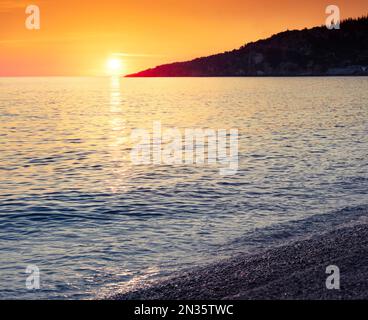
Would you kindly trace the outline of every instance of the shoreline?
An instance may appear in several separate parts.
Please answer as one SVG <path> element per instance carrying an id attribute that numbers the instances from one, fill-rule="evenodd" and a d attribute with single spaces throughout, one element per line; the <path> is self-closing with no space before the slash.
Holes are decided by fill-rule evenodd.
<path id="1" fill-rule="evenodd" d="M 191 75 L 185 76 L 141 76 L 127 75 L 121 77 L 126 79 L 132 78 L 141 79 L 145 78 L 149 79 L 162 78 L 332 78 L 337 77 L 335 78 L 353 77 L 351 78 L 358 77 L 368 77 L 368 73 L 363 73 L 361 74 L 309 74 L 291 75 L 293 74 L 287 75 L 241 75 L 243 76 L 235 75 L 207 75 L 189 76 Z"/>
<path id="2" fill-rule="evenodd" d="M 357 224 L 341 227 L 323 234 L 315 234 L 306 239 L 294 241 L 288 244 L 270 248 L 254 254 L 242 254 L 230 259 L 188 271 L 157 283 L 151 286 L 112 296 L 107 299 L 118 300 L 233 300 L 273 299 L 277 300 L 292 299 L 305 300 L 368 299 L 368 222 L 361 222 Z M 326 279 L 330 276 L 326 272 L 326 268 L 331 265 L 338 266 L 340 271 L 340 290 L 327 290 L 326 285 Z"/>

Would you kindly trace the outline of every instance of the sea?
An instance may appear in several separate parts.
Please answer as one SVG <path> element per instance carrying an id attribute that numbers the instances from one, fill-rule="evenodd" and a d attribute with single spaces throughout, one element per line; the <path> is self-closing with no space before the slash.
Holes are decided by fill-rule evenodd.
<path id="1" fill-rule="evenodd" d="M 237 78 L 155 78 L 83 77 L 25 77 L 21 78 L 0 78 L 0 299 L 101 299 L 167 278 L 188 269 L 219 261 L 240 253 L 249 253 L 334 228 L 364 218 L 368 208 L 368 78 L 359 77 Z M 194 163 L 136 163 L 131 156 L 137 142 L 132 139 L 132 132 L 137 129 L 150 134 L 159 121 L 162 130 L 172 129 L 183 133 L 186 129 L 237 130 L 237 170 L 231 174 L 221 174 L 218 165 L 208 162 Z"/>

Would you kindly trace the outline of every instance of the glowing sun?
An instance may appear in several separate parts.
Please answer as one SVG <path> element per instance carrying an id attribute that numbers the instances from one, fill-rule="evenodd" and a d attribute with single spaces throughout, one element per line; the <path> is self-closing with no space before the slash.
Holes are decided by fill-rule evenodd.
<path id="1" fill-rule="evenodd" d="M 106 63 L 106 69 L 108 74 L 111 75 L 118 75 L 122 74 L 123 70 L 123 64 L 121 59 L 117 58 L 109 58 Z"/>

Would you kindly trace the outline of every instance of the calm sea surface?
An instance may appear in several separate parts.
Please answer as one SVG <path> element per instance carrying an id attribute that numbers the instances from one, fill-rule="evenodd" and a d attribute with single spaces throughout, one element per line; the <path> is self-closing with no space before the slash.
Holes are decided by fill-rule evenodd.
<path id="1" fill-rule="evenodd" d="M 279 240 L 333 226 L 337 222 L 355 218 L 368 202 L 368 78 L 230 78 L 142 79 L 74 78 L 1 78 L 0 83 L 0 298 L 88 298 L 99 297 L 169 275 L 175 271 L 217 260 L 240 251 L 251 251 Z M 188 128 L 239 129 L 239 170 L 235 176 L 221 176 L 217 167 L 206 165 L 133 165 L 130 158 L 132 128 L 152 129 L 152 123 L 158 119 L 164 127 Z M 40 291 L 28 290 L 25 286 L 27 265 L 36 265 L 40 270 Z"/>

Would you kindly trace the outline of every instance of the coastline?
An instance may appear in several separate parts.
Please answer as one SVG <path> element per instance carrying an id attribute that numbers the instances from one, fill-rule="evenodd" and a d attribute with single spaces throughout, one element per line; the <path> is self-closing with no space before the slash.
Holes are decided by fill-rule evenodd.
<path id="1" fill-rule="evenodd" d="M 126 75 L 122 78 L 144 79 L 157 78 L 334 78 L 339 77 L 337 78 L 353 77 L 351 78 L 358 77 L 368 77 L 368 72 L 363 74 L 334 74 L 336 75 L 328 74 L 303 74 L 297 75 L 293 74 L 285 75 L 245 75 L 241 76 L 237 75 L 213 75 L 183 76 L 138 76 Z"/>
<path id="2" fill-rule="evenodd" d="M 296 30 L 288 30 L 277 33 L 265 39 L 247 43 L 237 49 L 200 57 L 190 60 L 164 64 L 151 68 L 127 75 L 127 77 L 208 77 L 215 76 L 219 77 L 226 76 L 309 76 L 363 76 L 368 75 L 368 69 L 367 60 L 363 52 L 367 52 L 366 41 L 366 34 L 368 19 L 367 15 L 354 19 L 348 19 L 341 21 L 339 28 L 344 32 L 332 31 L 324 25 Z"/>
<path id="3" fill-rule="evenodd" d="M 368 222 L 364 221 L 351 225 L 346 225 L 326 233 L 313 235 L 306 239 L 294 241 L 288 244 L 274 247 L 254 254 L 242 254 L 230 259 L 186 272 L 148 287 L 113 296 L 108 299 L 117 300 L 199 300 L 203 299 L 216 300 L 234 300 L 273 299 L 280 300 L 299 299 L 303 300 L 368 299 Z M 329 275 L 325 271 L 328 265 L 337 265 L 340 270 L 340 290 L 327 290 L 326 285 L 326 280 Z"/>

